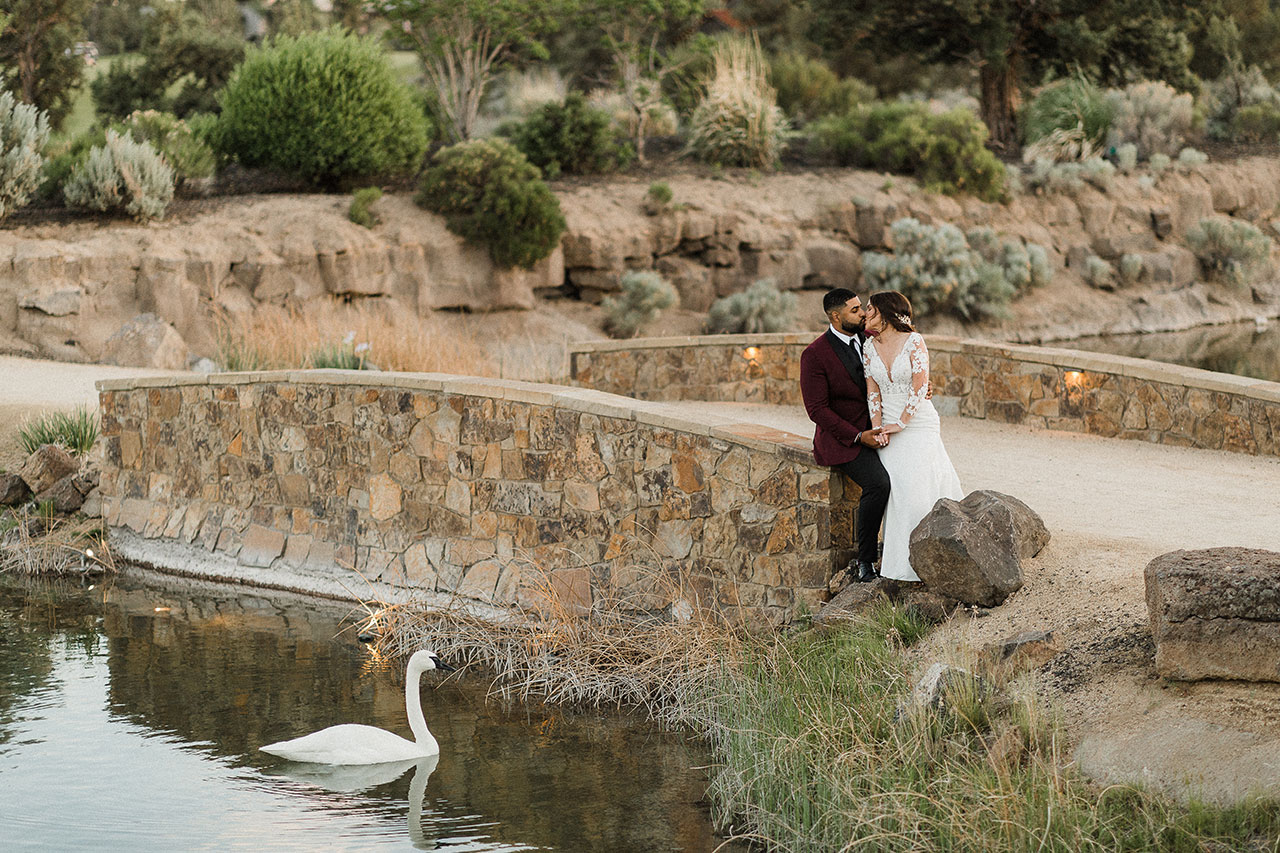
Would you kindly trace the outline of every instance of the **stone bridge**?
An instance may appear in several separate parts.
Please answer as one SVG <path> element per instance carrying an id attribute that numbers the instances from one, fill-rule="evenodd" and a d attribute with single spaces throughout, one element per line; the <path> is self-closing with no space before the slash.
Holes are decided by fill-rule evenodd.
<path id="1" fill-rule="evenodd" d="M 101 483 L 104 511 L 116 547 L 125 557 L 165 568 L 266 585 L 332 593 L 398 586 L 440 604 L 454 597 L 500 605 L 541 606 L 550 593 L 575 607 L 612 596 L 643 610 L 661 610 L 682 599 L 748 618 L 782 622 L 822 601 L 831 573 L 848 559 L 853 518 L 841 479 L 813 462 L 808 438 L 685 405 L 638 401 L 589 389 L 441 375 L 320 370 L 100 381 L 105 464 Z"/>

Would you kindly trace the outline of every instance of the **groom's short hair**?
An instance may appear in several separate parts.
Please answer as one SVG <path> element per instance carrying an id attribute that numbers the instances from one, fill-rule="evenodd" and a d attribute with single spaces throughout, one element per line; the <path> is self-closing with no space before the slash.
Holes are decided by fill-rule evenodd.
<path id="1" fill-rule="evenodd" d="M 845 288 L 836 288 L 827 292 L 823 298 L 823 306 L 824 314 L 828 314 L 832 311 L 844 306 L 848 301 L 856 296 L 854 292 Z"/>

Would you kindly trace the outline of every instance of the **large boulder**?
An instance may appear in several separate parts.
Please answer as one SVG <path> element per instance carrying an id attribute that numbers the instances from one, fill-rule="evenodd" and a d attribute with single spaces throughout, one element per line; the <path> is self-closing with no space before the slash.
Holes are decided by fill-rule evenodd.
<path id="1" fill-rule="evenodd" d="M 152 313 L 137 315 L 118 330 L 104 343 L 100 358 L 102 362 L 121 366 L 142 367 L 173 370 L 182 370 L 186 368 L 188 357 L 188 346 L 172 325 Z"/>
<path id="2" fill-rule="evenodd" d="M 1049 540 L 1049 534 L 1040 517 L 1020 500 L 998 492 L 981 490 L 970 494 L 960 501 L 941 499 L 913 531 L 909 543 L 911 565 L 930 590 L 971 605 L 995 606 L 1023 585 L 1021 561 L 1035 556 Z"/>
<path id="3" fill-rule="evenodd" d="M 1280 682 L 1280 552 L 1232 547 L 1166 553 L 1150 561 L 1144 572 L 1146 598 L 1156 649 L 1156 668 L 1164 676 L 1185 680 L 1213 678 Z"/>
<path id="4" fill-rule="evenodd" d="M 32 493 L 39 495 L 49 489 L 64 478 L 76 474 L 79 470 L 79 462 L 64 448 L 50 443 L 40 447 L 27 458 L 19 472 L 20 476 Z"/>

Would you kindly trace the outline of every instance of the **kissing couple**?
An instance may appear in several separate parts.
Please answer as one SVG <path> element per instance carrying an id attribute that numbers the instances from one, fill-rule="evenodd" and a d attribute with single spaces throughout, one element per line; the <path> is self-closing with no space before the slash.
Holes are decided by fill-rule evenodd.
<path id="1" fill-rule="evenodd" d="M 909 562 L 909 535 L 940 498 L 962 499 L 960 482 L 940 437 L 940 418 L 930 398 L 929 355 L 923 336 L 914 330 L 911 302 L 899 291 L 872 292 L 865 307 L 854 292 L 838 287 L 823 296 L 823 310 L 830 324 L 828 330 L 805 349 L 801 357 L 800 384 L 806 412 L 815 425 L 814 456 L 818 464 L 836 468 L 860 486 L 861 496 L 856 513 L 856 581 L 867 582 L 878 576 L 916 583 L 920 579 Z M 877 539 L 883 521 L 883 556 L 877 570 Z"/>

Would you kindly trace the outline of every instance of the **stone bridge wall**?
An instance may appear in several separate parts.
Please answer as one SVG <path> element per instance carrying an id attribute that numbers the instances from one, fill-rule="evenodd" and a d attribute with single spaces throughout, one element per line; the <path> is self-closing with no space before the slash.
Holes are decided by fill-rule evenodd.
<path id="1" fill-rule="evenodd" d="M 998 344 L 941 336 L 928 337 L 936 402 L 941 412 L 1149 442 L 1227 450 L 1258 455 L 1280 456 L 1280 384 L 1133 358 L 1044 347 Z M 571 377 L 574 384 L 646 400 L 705 400 L 800 405 L 799 356 L 815 335 L 810 333 L 712 336 L 582 344 L 571 350 Z"/>
<path id="2" fill-rule="evenodd" d="M 692 423 L 667 404 L 638 402 L 590 390 L 495 380 L 350 371 L 302 371 L 99 382 L 105 459 L 101 483 L 105 517 L 116 538 L 157 540 L 173 553 L 226 566 L 225 576 L 251 568 L 269 583 L 315 572 L 361 588 L 366 580 L 505 605 L 539 606 L 550 589 L 573 605 L 586 606 L 606 595 L 625 595 L 639 609 L 660 610 L 683 598 L 779 623 L 820 601 L 833 570 L 846 562 L 853 517 L 839 477 L 813 463 L 808 439 L 711 415 Z"/>

